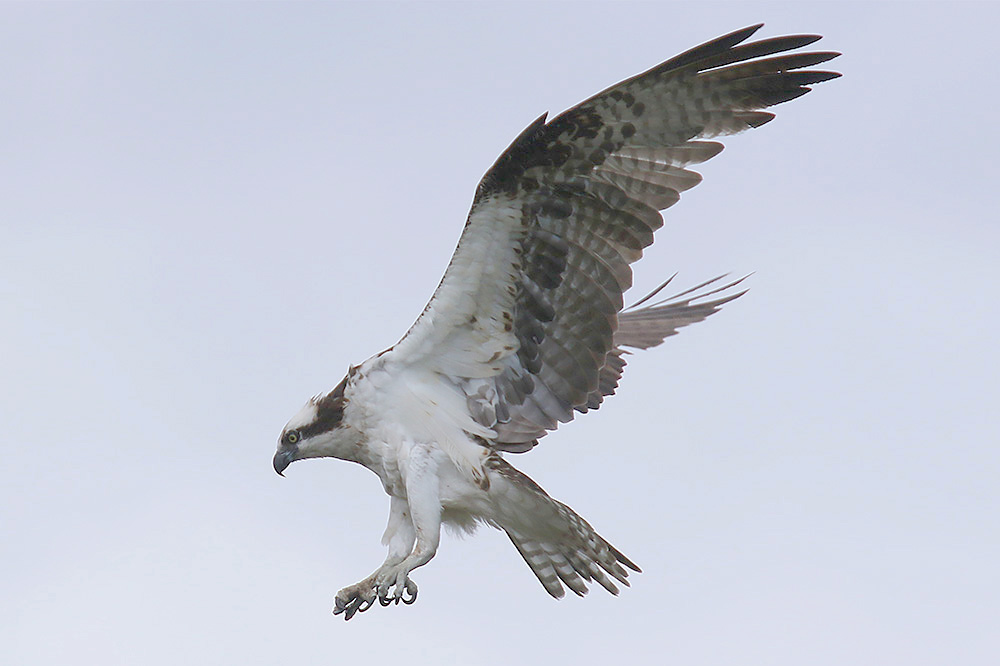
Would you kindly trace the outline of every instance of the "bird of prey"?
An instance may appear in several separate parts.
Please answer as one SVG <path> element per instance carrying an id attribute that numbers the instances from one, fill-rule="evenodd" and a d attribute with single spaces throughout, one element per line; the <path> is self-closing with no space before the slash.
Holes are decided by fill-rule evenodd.
<path id="1" fill-rule="evenodd" d="M 656 346 L 680 327 L 701 320 L 738 295 L 716 278 L 667 300 L 623 309 L 623 294 L 632 284 L 631 264 L 639 258 L 662 223 L 661 213 L 702 178 L 688 167 L 716 156 L 724 146 L 710 139 L 761 126 L 775 117 L 764 109 L 796 98 L 839 73 L 809 69 L 840 54 L 798 51 L 821 37 L 801 34 L 747 42 L 760 24 L 719 37 L 609 88 L 550 120 L 542 114 L 513 141 L 481 180 L 456 251 L 438 287 L 417 320 L 396 345 L 351 368 L 334 389 L 314 397 L 284 426 L 272 464 L 280 475 L 292 461 L 326 456 L 359 463 L 376 473 L 391 501 L 383 543 L 389 548 L 385 561 L 369 576 L 336 594 L 334 612 L 348 619 L 373 605 L 415 601 L 417 590 L 410 572 L 432 560 L 438 548 L 442 523 L 470 531 L 482 523 L 504 531 L 548 593 L 559 599 L 567 588 L 580 596 L 595 582 L 614 595 L 639 568 L 565 504 L 553 498 L 504 456 L 530 451 L 547 432 L 600 405 L 618 386 L 628 350 Z"/>

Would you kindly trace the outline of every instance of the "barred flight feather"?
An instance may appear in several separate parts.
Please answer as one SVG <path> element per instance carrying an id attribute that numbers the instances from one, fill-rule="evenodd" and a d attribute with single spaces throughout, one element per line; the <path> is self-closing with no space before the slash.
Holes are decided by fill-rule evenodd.
<path id="1" fill-rule="evenodd" d="M 689 301 L 622 315 L 622 293 L 632 285 L 631 265 L 653 241 L 653 232 L 663 224 L 660 212 L 701 181 L 701 175 L 686 167 L 707 161 L 722 151 L 722 144 L 705 138 L 736 133 L 765 123 L 774 116 L 763 109 L 808 93 L 808 86 L 838 76 L 833 72 L 800 70 L 826 61 L 837 55 L 830 52 L 785 54 L 819 39 L 808 34 L 743 43 L 758 27 L 751 27 L 709 42 L 610 88 L 546 123 L 544 115 L 527 127 L 481 181 L 465 231 L 486 230 L 513 246 L 510 282 L 481 282 L 468 305 L 474 315 L 480 302 L 509 311 L 513 330 L 491 332 L 507 339 L 506 352 L 493 359 L 495 395 L 506 401 L 507 421 L 484 424 L 497 430 L 496 445 L 520 447 L 581 412 L 596 408 L 616 385 L 624 364 L 620 346 L 650 347 L 681 325 L 708 317 L 725 300 L 695 306 Z M 472 344 L 442 349 L 438 344 L 428 361 L 451 371 L 484 362 Z M 457 307 L 432 300 L 436 326 Z M 422 328 L 419 321 L 397 347 L 412 347 Z M 463 363 L 440 363 L 439 354 L 469 356 Z M 446 274 L 441 286 L 465 276 Z M 472 329 L 489 319 L 476 316 Z"/>

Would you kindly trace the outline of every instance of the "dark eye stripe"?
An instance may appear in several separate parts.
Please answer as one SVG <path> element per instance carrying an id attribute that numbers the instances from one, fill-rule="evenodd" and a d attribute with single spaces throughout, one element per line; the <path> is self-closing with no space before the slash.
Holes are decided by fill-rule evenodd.
<path id="1" fill-rule="evenodd" d="M 298 433 L 303 439 L 336 429 L 342 422 L 345 403 L 344 391 L 349 377 L 345 377 L 336 388 L 322 398 L 316 403 L 317 415 L 313 422 L 300 428 Z"/>

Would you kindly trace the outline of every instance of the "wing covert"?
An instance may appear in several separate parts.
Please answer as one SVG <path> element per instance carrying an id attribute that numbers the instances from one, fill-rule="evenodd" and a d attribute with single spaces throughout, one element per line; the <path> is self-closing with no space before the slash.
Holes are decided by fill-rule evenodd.
<path id="1" fill-rule="evenodd" d="M 761 26 L 753 26 L 713 40 L 603 91 L 546 123 L 544 115 L 528 126 L 494 164 L 479 184 L 466 226 L 448 270 L 421 316 L 390 353 L 399 363 L 418 364 L 440 374 L 466 394 L 473 419 L 496 433 L 494 444 L 507 450 L 526 450 L 544 433 L 573 418 L 575 412 L 596 408 L 616 388 L 624 363 L 622 346 L 650 346 L 663 340 L 664 320 L 679 326 L 703 319 L 736 295 L 697 305 L 682 297 L 666 317 L 663 303 L 622 314 L 623 294 L 632 284 L 631 263 L 639 259 L 663 221 L 659 211 L 677 203 L 681 193 L 701 182 L 701 176 L 687 168 L 717 156 L 723 145 L 709 139 L 759 126 L 774 118 L 765 108 L 805 95 L 810 85 L 838 77 L 837 73 L 804 69 L 838 56 L 834 52 L 786 53 L 820 39 L 811 35 L 788 36 L 744 43 Z"/>

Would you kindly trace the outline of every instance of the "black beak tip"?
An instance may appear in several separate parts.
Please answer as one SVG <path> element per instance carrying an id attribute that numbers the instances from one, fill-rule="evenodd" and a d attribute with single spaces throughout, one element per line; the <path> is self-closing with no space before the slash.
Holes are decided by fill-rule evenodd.
<path id="1" fill-rule="evenodd" d="M 293 459 L 292 453 L 289 451 L 279 450 L 275 455 L 273 459 L 273 466 L 276 473 L 283 477 L 283 473 Z"/>

